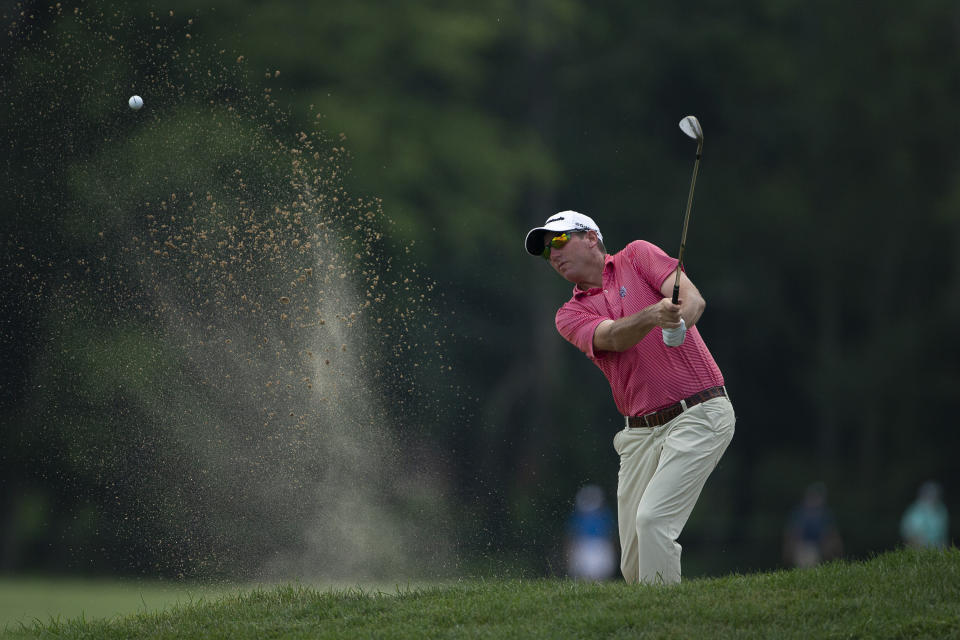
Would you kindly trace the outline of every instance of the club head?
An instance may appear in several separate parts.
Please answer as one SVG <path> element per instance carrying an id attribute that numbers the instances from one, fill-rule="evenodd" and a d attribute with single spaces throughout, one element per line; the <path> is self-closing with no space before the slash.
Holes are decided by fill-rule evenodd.
<path id="1" fill-rule="evenodd" d="M 700 124 L 695 115 L 688 115 L 681 120 L 679 124 L 682 131 L 688 136 L 698 141 L 699 142 L 703 140 L 703 132 Z"/>

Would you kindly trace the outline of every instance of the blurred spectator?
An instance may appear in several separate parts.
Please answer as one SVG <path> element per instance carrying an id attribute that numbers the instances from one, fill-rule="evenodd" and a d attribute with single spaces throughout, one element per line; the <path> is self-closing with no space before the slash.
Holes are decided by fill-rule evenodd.
<path id="1" fill-rule="evenodd" d="M 604 494 L 599 486 L 591 484 L 581 488 L 576 495 L 575 508 L 568 521 L 567 528 L 567 558 L 569 575 L 575 579 L 602 580 L 612 577 L 617 567 L 617 554 L 613 544 L 614 518 L 610 509 L 606 506 Z"/>
<path id="2" fill-rule="evenodd" d="M 842 542 L 832 512 L 827 505 L 827 488 L 821 481 L 807 486 L 802 503 L 796 507 L 790 515 L 784 535 L 784 558 L 787 564 L 794 567 L 812 567 L 824 561 L 839 557 L 842 553 Z"/>
<path id="3" fill-rule="evenodd" d="M 927 481 L 919 488 L 916 500 L 906 509 L 901 520 L 900 527 L 901 535 L 906 545 L 914 547 L 924 547 L 943 548 L 947 546 L 948 535 L 948 515 L 947 510 L 941 500 L 941 488 L 939 484 L 932 481 Z"/>

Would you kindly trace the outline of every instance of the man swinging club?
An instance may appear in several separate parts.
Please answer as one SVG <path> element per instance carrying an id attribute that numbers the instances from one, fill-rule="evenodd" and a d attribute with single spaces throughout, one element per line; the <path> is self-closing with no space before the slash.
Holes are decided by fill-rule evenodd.
<path id="1" fill-rule="evenodd" d="M 677 541 L 706 481 L 734 435 L 735 415 L 720 371 L 695 326 L 706 306 L 703 297 L 686 274 L 680 271 L 678 305 L 671 300 L 679 262 L 648 241 L 636 240 L 614 255 L 607 255 L 599 227 L 589 216 L 565 210 L 549 218 L 544 225 L 528 231 L 524 246 L 530 254 L 545 257 L 556 272 L 575 285 L 572 297 L 556 313 L 556 326 L 560 334 L 587 355 L 603 372 L 609 382 L 617 408 L 625 418 L 625 427 L 614 436 L 613 444 L 621 459 L 617 495 L 622 574 L 627 582 L 677 584 L 681 578 L 681 547 Z"/>

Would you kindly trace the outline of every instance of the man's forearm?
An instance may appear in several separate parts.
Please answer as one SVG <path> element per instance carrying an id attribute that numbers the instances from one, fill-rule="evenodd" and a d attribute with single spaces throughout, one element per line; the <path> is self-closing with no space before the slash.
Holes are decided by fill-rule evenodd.
<path id="1" fill-rule="evenodd" d="M 697 288 L 685 274 L 682 274 L 680 285 L 680 311 L 685 324 L 688 329 L 693 327 L 702 315 L 705 309 L 705 300 Z M 661 289 L 661 294 L 665 297 L 669 297 L 672 293 L 672 281 L 668 278 L 664 283 Z"/>
<path id="2" fill-rule="evenodd" d="M 594 336 L 594 349 L 602 351 L 612 351 L 621 352 L 633 347 L 658 325 L 658 312 L 659 302 L 631 315 L 615 320 L 605 321 L 598 326 Z"/>
<path id="3" fill-rule="evenodd" d="M 694 295 L 687 299 L 681 299 L 681 315 L 688 330 L 692 328 L 702 315 L 705 309 L 705 300 L 698 295 Z"/>

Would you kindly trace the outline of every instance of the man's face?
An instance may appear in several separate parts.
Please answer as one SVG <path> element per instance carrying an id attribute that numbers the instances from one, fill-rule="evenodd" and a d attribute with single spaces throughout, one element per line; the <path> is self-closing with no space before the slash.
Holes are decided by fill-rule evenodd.
<path id="1" fill-rule="evenodd" d="M 594 247 L 591 241 L 592 232 L 565 232 L 569 239 L 562 247 L 551 247 L 549 261 L 554 270 L 567 280 L 575 284 L 584 281 L 590 261 L 590 254 Z M 548 232 L 545 236 L 545 244 L 549 243 L 553 238 L 564 235 L 560 232 Z"/>

